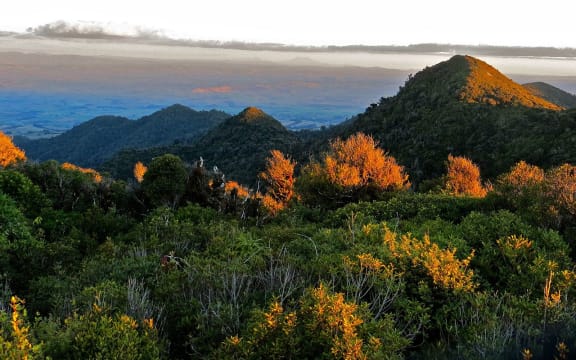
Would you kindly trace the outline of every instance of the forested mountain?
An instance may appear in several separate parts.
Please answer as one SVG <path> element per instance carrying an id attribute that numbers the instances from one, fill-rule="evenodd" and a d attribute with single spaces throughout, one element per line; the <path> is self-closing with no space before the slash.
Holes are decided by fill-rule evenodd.
<path id="1" fill-rule="evenodd" d="M 169 145 L 177 141 L 190 141 L 217 125 L 230 116 L 223 112 L 214 110 L 208 111 L 196 111 L 181 105 L 173 105 L 157 112 L 134 121 L 125 118 L 112 116 L 101 116 L 85 122 L 62 134 L 53 138 L 30 141 L 15 139 L 16 143 L 25 150 L 29 158 L 42 161 L 52 159 L 60 161 L 72 162 L 81 166 L 94 167 L 120 150 L 127 148 L 146 148 L 154 146 Z"/>
<path id="2" fill-rule="evenodd" d="M 576 110 L 559 111 L 558 107 L 529 94 L 478 60 L 459 56 L 416 74 L 395 97 L 383 100 L 341 126 L 321 132 L 291 133 L 273 118 L 257 108 L 247 108 L 191 142 L 185 138 L 177 145 L 125 151 L 107 163 L 134 175 L 130 182 L 69 163 L 32 161 L 0 131 L 0 359 L 431 359 L 440 360 L 463 359 L 569 359 L 576 350 L 576 166 L 565 162 L 576 163 Z M 410 186 L 420 180 L 439 177 L 427 187 Z M 259 172 L 260 186 L 249 189 L 235 181 L 253 185 Z M 100 121 L 123 125 L 126 119 L 106 118 Z M 481 169 L 462 153 L 483 161 Z M 491 171 L 492 183 L 485 182 L 484 169 Z M 371 132 L 380 139 L 380 148 L 372 136 L 357 131 Z M 306 151 L 317 155 L 305 162 Z M 301 163 L 297 173 L 293 157 Z M 530 163 L 546 164 L 546 170 Z"/>
<path id="3" fill-rule="evenodd" d="M 575 161 L 576 147 L 576 111 L 560 111 L 561 107 L 536 96 L 482 61 L 468 56 L 455 56 L 448 60 L 423 70 L 409 79 L 396 96 L 388 98 L 382 98 L 378 104 L 374 104 L 352 122 L 336 128 L 330 135 L 347 136 L 359 131 L 374 135 L 382 147 L 396 157 L 400 163 L 406 166 L 414 183 L 441 175 L 446 157 L 450 154 L 465 155 L 477 162 L 485 175 L 492 177 L 502 172 L 521 159 L 545 167 Z"/>
<path id="4" fill-rule="evenodd" d="M 226 120 L 190 144 L 182 144 L 138 150 L 133 149 L 122 151 L 102 165 L 103 169 L 120 178 L 131 177 L 132 167 L 138 160 L 148 164 L 155 156 L 170 153 L 177 155 L 189 163 L 193 163 L 201 157 L 209 167 L 217 166 L 229 178 L 252 186 L 256 183 L 258 173 L 264 169 L 265 160 L 273 149 L 277 149 L 286 153 L 293 153 L 300 142 L 297 136 L 288 130 L 278 121 L 261 110 L 254 107 L 248 107 L 238 114 Z"/>
<path id="5" fill-rule="evenodd" d="M 567 109 L 576 108 L 576 95 L 571 94 L 563 90 L 551 85 L 543 82 L 533 82 L 531 83 L 523 84 L 522 86 L 527 89 L 533 94 L 563 107 Z"/>

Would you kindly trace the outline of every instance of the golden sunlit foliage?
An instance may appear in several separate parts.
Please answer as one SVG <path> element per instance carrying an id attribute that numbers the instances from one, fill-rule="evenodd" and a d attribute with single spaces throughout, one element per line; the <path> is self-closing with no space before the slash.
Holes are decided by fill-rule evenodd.
<path id="1" fill-rule="evenodd" d="M 468 257 L 462 260 L 459 259 L 455 256 L 457 249 L 442 249 L 435 243 L 431 242 L 430 237 L 426 234 L 422 240 L 413 237 L 409 234 L 400 236 L 386 228 L 384 236 L 384 245 L 399 262 L 405 265 L 423 269 L 431 278 L 434 284 L 442 288 L 465 291 L 472 291 L 476 286 L 473 280 L 474 274 L 468 267 L 474 255 L 473 250 Z"/>
<path id="2" fill-rule="evenodd" d="M 100 183 L 102 181 L 102 177 L 99 172 L 93 169 L 89 168 L 83 168 L 71 163 L 66 162 L 62 164 L 61 163 L 61 168 L 67 170 L 78 171 L 82 173 L 90 175 L 96 183 Z"/>
<path id="3" fill-rule="evenodd" d="M 545 176 L 545 181 L 546 195 L 553 200 L 555 206 L 559 210 L 563 210 L 567 212 L 572 216 L 576 216 L 576 166 L 568 164 L 564 164 L 547 172 Z"/>
<path id="4" fill-rule="evenodd" d="M 226 352 L 234 354 L 233 358 L 270 358 L 274 359 L 311 357 L 315 358 L 354 359 L 367 359 L 371 357 L 384 355 L 383 344 L 380 338 L 366 334 L 360 334 L 360 328 L 364 322 L 361 316 L 360 309 L 356 303 L 346 301 L 342 293 L 333 293 L 322 282 L 318 287 L 311 289 L 300 299 L 299 306 L 295 311 L 286 311 L 278 301 L 273 301 L 268 310 L 257 314 L 258 320 L 245 337 L 231 336 L 223 344 Z M 399 349 L 388 349 L 392 359 L 394 351 Z"/>
<path id="5" fill-rule="evenodd" d="M 514 188 L 515 189 L 519 189 L 531 186 L 542 183 L 544 179 L 544 171 L 540 168 L 536 166 L 528 164 L 524 161 L 520 161 L 507 173 L 501 178 L 501 182 Z"/>
<path id="6" fill-rule="evenodd" d="M 6 167 L 10 165 L 14 164 L 19 161 L 25 161 L 26 159 L 25 153 L 20 149 L 14 145 L 11 138 L 0 131 L 0 167 Z"/>
<path id="7" fill-rule="evenodd" d="M 225 193 L 229 195 L 231 195 L 235 190 L 235 194 L 237 198 L 246 198 L 249 194 L 249 189 L 235 181 L 231 180 L 225 183 Z"/>
<path id="8" fill-rule="evenodd" d="M 3 359 L 19 359 L 24 360 L 33 359 L 40 354 L 40 346 L 32 344 L 30 340 L 30 327 L 25 324 L 26 312 L 24 305 L 24 301 L 16 296 L 12 296 L 10 302 L 10 307 L 12 311 L 10 322 L 10 334 L 3 334 L 0 327 L 0 357 Z"/>
<path id="9" fill-rule="evenodd" d="M 286 158 L 283 153 L 278 150 L 272 150 L 271 155 L 267 160 L 266 170 L 259 175 L 268 185 L 266 193 L 263 199 L 264 206 L 274 215 L 284 208 L 294 195 L 294 169 L 297 163 L 290 159 Z"/>
<path id="10" fill-rule="evenodd" d="M 561 107 L 535 95 L 522 86 L 509 79 L 496 69 L 490 65 L 478 59 L 466 55 L 466 59 L 469 66 L 470 72 L 466 80 L 466 84 L 459 94 L 460 99 L 470 103 L 484 103 L 492 105 L 507 104 L 521 105 L 527 107 L 542 108 L 554 110 L 562 110 Z"/>
<path id="11" fill-rule="evenodd" d="M 144 176 L 148 169 L 143 163 L 139 161 L 134 165 L 133 174 L 135 178 L 138 183 L 142 183 Z"/>
<path id="12" fill-rule="evenodd" d="M 394 158 L 385 154 L 383 150 L 377 147 L 376 141 L 370 136 L 361 133 L 357 133 L 346 140 L 337 139 L 331 143 L 330 150 L 325 154 L 322 162 L 312 162 L 304 168 L 298 180 L 299 192 L 304 202 L 331 206 L 344 204 L 353 201 L 374 199 L 383 191 L 394 191 L 408 189 L 410 184 L 402 166 L 398 165 Z"/>
<path id="13" fill-rule="evenodd" d="M 361 187 L 371 185 L 383 190 L 397 190 L 409 187 L 408 177 L 404 172 L 402 167 L 398 165 L 393 157 L 386 155 L 382 149 L 378 148 L 375 140 L 370 136 L 361 133 L 357 133 L 346 140 L 337 139 L 331 143 L 331 150 L 325 157 L 324 164 L 324 168 L 330 182 L 345 187 Z"/>
<path id="14" fill-rule="evenodd" d="M 450 194 L 458 196 L 485 197 L 487 191 L 481 183 L 480 172 L 479 168 L 468 158 L 459 156 L 455 157 L 448 155 L 447 171 L 445 185 L 445 190 Z"/>

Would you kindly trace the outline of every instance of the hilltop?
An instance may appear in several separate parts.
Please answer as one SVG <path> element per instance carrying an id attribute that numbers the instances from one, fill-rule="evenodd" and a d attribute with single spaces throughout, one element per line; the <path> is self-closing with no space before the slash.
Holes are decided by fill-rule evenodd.
<path id="1" fill-rule="evenodd" d="M 377 104 L 373 104 L 354 120 L 333 130 L 328 136 L 347 136 L 358 131 L 374 135 L 380 142 L 380 146 L 387 150 L 406 166 L 414 183 L 441 175 L 445 166 L 444 161 L 450 153 L 469 157 L 479 164 L 484 174 L 490 177 L 499 174 L 520 159 L 545 167 L 575 160 L 576 149 L 571 138 L 576 132 L 576 113 L 572 111 L 560 111 L 562 107 L 535 95 L 481 60 L 468 56 L 457 55 L 446 61 L 424 69 L 408 79 L 396 96 L 381 99 Z"/>
<path id="2" fill-rule="evenodd" d="M 276 149 L 286 153 L 293 153 L 300 142 L 297 136 L 285 128 L 280 122 L 256 107 L 248 107 L 238 114 L 229 118 L 191 143 L 137 150 L 126 150 L 121 152 L 104 164 L 102 168 L 120 177 L 125 178 L 131 176 L 132 166 L 138 161 L 149 162 L 154 157 L 166 153 L 171 153 L 179 156 L 187 162 L 192 163 L 202 157 L 208 166 L 218 166 L 229 179 L 233 179 L 251 185 L 256 183 L 258 173 L 264 169 L 265 161 L 271 150 Z"/>
<path id="3" fill-rule="evenodd" d="M 185 106 L 176 104 L 134 121 L 126 118 L 113 116 L 100 116 L 83 123 L 60 135 L 49 139 L 27 140 L 20 138 L 15 139 L 17 144 L 25 150 L 29 158 L 41 161 L 53 159 L 63 162 L 71 162 L 81 166 L 92 167 L 97 166 L 117 152 L 126 148 L 145 148 L 172 144 L 177 141 L 190 141 L 204 133 L 230 116 L 223 112 L 214 110 L 208 111 L 196 111 Z"/>

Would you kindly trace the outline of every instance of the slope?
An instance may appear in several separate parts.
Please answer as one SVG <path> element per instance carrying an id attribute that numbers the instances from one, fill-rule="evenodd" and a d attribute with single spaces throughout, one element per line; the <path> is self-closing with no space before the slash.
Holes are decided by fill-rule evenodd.
<path id="1" fill-rule="evenodd" d="M 535 95 L 543 98 L 558 105 L 568 109 L 572 108 L 576 108 L 576 95 L 571 94 L 563 90 L 544 82 L 534 82 L 532 83 L 523 84 L 522 86 Z"/>
<path id="2" fill-rule="evenodd" d="M 134 162 L 141 161 L 148 163 L 154 157 L 166 153 L 171 153 L 179 156 L 188 163 L 192 163 L 202 157 L 208 167 L 216 166 L 225 173 L 226 177 L 251 186 L 256 184 L 258 173 L 265 168 L 265 159 L 269 156 L 270 150 L 277 149 L 286 153 L 292 153 L 295 147 L 299 146 L 299 139 L 295 134 L 289 131 L 277 120 L 255 107 L 248 107 L 238 114 L 226 120 L 192 143 L 137 150 L 128 150 L 122 151 L 102 165 L 102 169 L 120 178 L 130 178 Z"/>
<path id="3" fill-rule="evenodd" d="M 173 105 L 135 121 L 124 118 L 111 116 L 101 116 L 85 122 L 54 138 L 24 141 L 16 139 L 31 159 L 43 161 L 51 158 L 62 162 L 66 161 L 87 167 L 95 167 L 114 154 L 124 148 L 145 148 L 153 146 L 168 145 L 177 141 L 190 140 L 200 135 L 230 116 L 225 113 L 216 110 L 208 111 L 196 111 L 181 105 Z"/>
<path id="4" fill-rule="evenodd" d="M 374 104 L 352 122 L 335 129 L 333 135 L 344 136 L 360 131 L 374 135 L 382 147 L 390 152 L 410 173 L 412 182 L 416 184 L 423 180 L 439 176 L 444 172 L 446 157 L 450 154 L 467 156 L 479 164 L 484 175 L 490 177 L 508 169 L 512 164 L 521 159 L 542 166 L 549 166 L 563 162 L 576 160 L 576 142 L 573 136 L 576 132 L 576 111 L 559 111 L 560 107 L 532 94 L 484 62 L 468 56 L 454 56 L 449 60 L 425 69 L 410 78 L 394 97 L 381 99 L 378 104 Z"/>

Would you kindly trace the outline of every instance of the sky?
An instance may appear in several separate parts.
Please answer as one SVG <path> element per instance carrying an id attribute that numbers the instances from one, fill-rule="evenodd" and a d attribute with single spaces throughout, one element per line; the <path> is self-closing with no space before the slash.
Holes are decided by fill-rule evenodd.
<path id="1" fill-rule="evenodd" d="M 4 0 L 0 14 L 0 30 L 22 32 L 29 28 L 57 21 L 75 22 L 79 21 L 100 23 L 121 29 L 136 27 L 163 31 L 166 36 L 185 39 L 279 43 L 293 45 L 405 45 L 421 43 L 442 43 L 476 45 L 576 47 L 573 16 L 576 5 L 572 0 L 525 1 L 511 0 L 458 1 L 450 0 L 337 0 L 200 0 Z"/>

